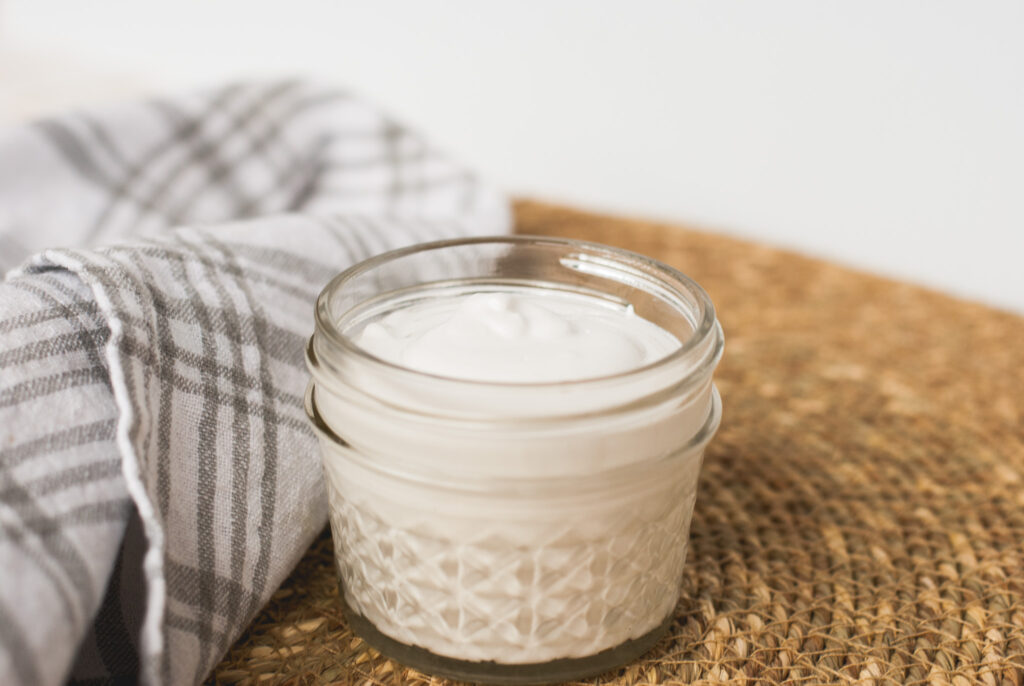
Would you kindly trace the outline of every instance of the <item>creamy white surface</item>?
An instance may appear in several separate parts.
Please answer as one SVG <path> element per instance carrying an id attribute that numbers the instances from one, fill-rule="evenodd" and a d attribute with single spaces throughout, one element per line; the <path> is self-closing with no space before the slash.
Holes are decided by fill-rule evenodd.
<path id="1" fill-rule="evenodd" d="M 387 314 L 365 326 L 356 338 L 356 344 L 382 359 L 426 373 L 471 380 L 501 382 L 552 382 L 601 377 L 642 367 L 664 357 L 681 346 L 678 340 L 660 327 L 634 313 L 631 308 L 584 295 L 525 288 L 514 292 L 484 292 L 425 300 Z"/>

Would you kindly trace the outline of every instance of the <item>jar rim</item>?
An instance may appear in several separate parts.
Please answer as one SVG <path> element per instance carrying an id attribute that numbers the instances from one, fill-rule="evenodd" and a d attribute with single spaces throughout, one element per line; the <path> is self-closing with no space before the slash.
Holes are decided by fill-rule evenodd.
<path id="1" fill-rule="evenodd" d="M 348 354 L 373 366 L 399 373 L 440 382 L 464 384 L 469 387 L 537 389 L 554 388 L 579 388 L 633 378 L 682 360 L 706 343 L 709 336 L 716 336 L 718 340 L 700 367 L 715 366 L 722 353 L 723 342 L 713 303 L 704 289 L 694 280 L 676 268 L 642 254 L 594 242 L 565 238 L 529 235 L 498 235 L 440 240 L 417 244 L 385 252 L 362 261 L 340 272 L 327 283 L 317 298 L 314 313 L 316 329 Z M 462 378 L 422 371 L 381 358 L 358 345 L 342 331 L 330 315 L 329 299 L 348 282 L 363 274 L 388 262 L 414 254 L 467 245 L 502 244 L 512 245 L 549 245 L 575 248 L 626 263 L 640 264 L 658 277 L 662 284 L 677 292 L 684 288 L 697 304 L 697 315 L 691 335 L 681 342 L 680 347 L 667 355 L 642 366 L 606 375 L 554 381 L 497 381 Z"/>

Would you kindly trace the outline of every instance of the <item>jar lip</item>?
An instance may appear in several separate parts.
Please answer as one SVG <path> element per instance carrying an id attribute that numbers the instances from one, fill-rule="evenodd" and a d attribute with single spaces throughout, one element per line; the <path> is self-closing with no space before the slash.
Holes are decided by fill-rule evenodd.
<path id="1" fill-rule="evenodd" d="M 318 296 L 314 312 L 316 329 L 349 354 L 374 366 L 439 382 L 463 384 L 470 387 L 537 389 L 554 388 L 578 388 L 633 378 L 683 359 L 706 342 L 709 336 L 716 336 L 720 340 L 711 350 L 711 365 L 716 364 L 722 348 L 721 335 L 713 303 L 704 289 L 694 280 L 676 268 L 642 254 L 594 242 L 565 238 L 530 235 L 497 235 L 441 240 L 422 243 L 385 252 L 360 262 L 344 270 L 330 280 Z M 470 379 L 425 372 L 381 358 L 364 349 L 343 333 L 329 315 L 329 298 L 348 281 L 387 262 L 413 254 L 446 248 L 490 243 L 516 245 L 545 244 L 579 249 L 624 261 L 638 263 L 671 280 L 676 281 L 696 299 L 699 314 L 693 332 L 671 353 L 645 365 L 612 374 L 570 380 L 518 382 Z"/>

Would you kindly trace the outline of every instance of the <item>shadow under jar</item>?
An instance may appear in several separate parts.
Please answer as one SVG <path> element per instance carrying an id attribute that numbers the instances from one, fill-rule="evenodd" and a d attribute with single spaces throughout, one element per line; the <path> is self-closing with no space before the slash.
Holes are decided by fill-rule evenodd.
<path id="1" fill-rule="evenodd" d="M 682 273 L 646 257 L 596 244 L 550 238 L 500 237 L 431 243 L 387 253 L 354 266 L 331 281 L 317 299 L 315 331 L 306 353 L 313 379 L 307 394 L 307 412 L 320 437 L 337 563 L 347 615 L 355 631 L 384 654 L 428 673 L 482 682 L 516 684 L 558 681 L 601 673 L 635 659 L 655 644 L 669 625 L 678 597 L 702 455 L 720 420 L 721 406 L 711 376 L 722 354 L 723 336 L 707 293 Z M 588 298 L 646 319 L 678 339 L 676 351 L 638 368 L 580 380 L 520 383 L 470 380 L 428 374 L 381 358 L 355 344 L 364 327 L 386 315 L 440 298 L 509 292 L 568 298 Z"/>

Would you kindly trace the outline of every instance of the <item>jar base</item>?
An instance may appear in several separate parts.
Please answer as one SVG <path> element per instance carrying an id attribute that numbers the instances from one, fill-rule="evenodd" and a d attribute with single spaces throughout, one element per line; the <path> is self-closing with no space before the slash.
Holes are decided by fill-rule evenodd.
<path id="1" fill-rule="evenodd" d="M 374 624 L 351 608 L 345 600 L 343 588 L 340 597 L 343 614 L 354 632 L 382 654 L 402 664 L 427 674 L 465 681 L 503 686 L 524 686 L 577 680 L 598 675 L 630 663 L 652 649 L 666 633 L 672 621 L 671 613 L 657 627 L 643 635 L 589 656 L 578 658 L 561 658 L 542 663 L 504 664 L 488 661 L 470 661 L 438 655 L 423 648 L 403 643 L 389 637 L 378 630 Z"/>

